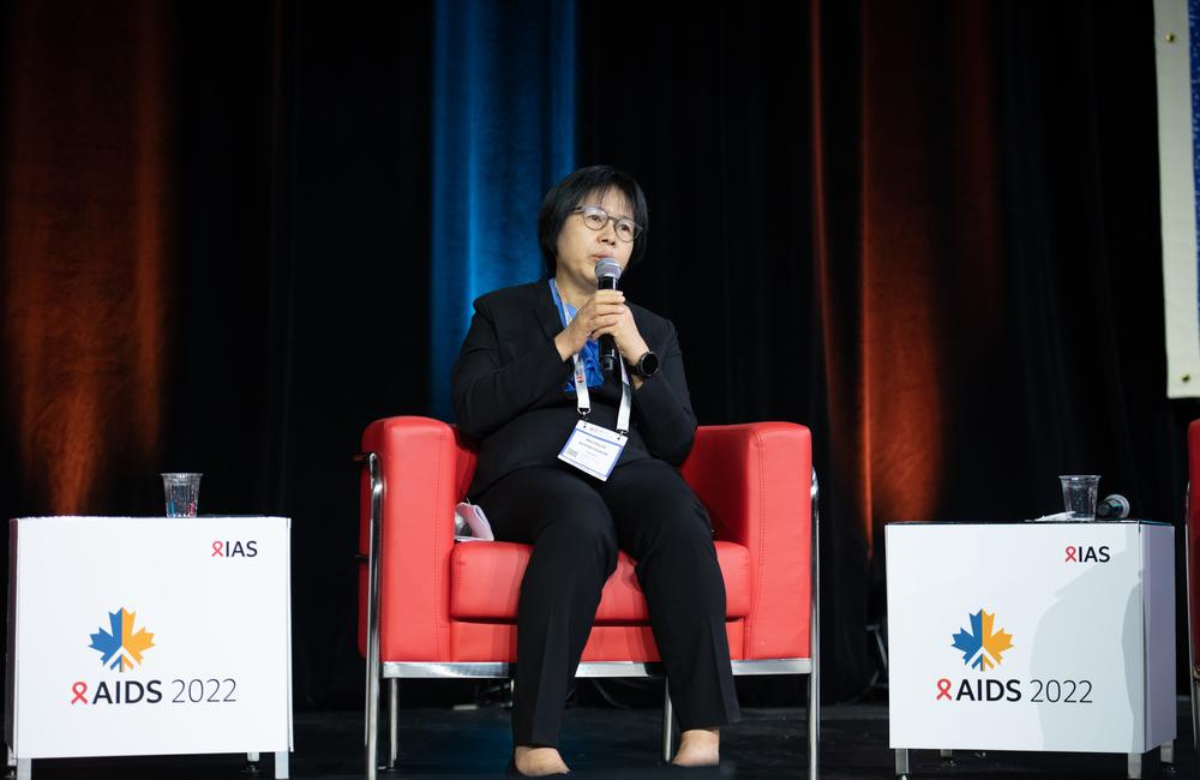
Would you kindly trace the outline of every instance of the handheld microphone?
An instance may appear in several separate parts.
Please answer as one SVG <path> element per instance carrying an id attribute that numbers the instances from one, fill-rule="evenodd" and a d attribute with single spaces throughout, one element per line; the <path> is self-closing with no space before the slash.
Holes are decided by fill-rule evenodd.
<path id="1" fill-rule="evenodd" d="M 1096 516 L 1102 518 L 1128 518 L 1130 511 L 1130 504 L 1127 498 L 1118 494 L 1113 494 L 1106 497 L 1096 505 Z"/>
<path id="2" fill-rule="evenodd" d="M 620 265 L 611 257 L 603 257 L 595 264 L 595 274 L 600 290 L 618 290 L 618 283 L 622 270 Z M 599 342 L 599 347 L 601 370 L 612 375 L 616 368 L 617 352 L 613 336 L 605 334 L 601 336 Z"/>

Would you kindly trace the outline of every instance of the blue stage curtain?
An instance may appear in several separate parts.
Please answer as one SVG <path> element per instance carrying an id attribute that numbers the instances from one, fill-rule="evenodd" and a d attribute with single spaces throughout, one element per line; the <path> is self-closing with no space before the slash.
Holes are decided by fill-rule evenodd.
<path id="1" fill-rule="evenodd" d="M 491 290 L 536 279 L 543 273 L 536 232 L 536 214 L 545 190 L 573 169 L 575 118 L 575 4 L 558 0 L 520 0 L 498 3 L 463 0 L 436 0 L 434 25 L 431 314 L 431 412 L 439 418 L 451 420 L 450 370 L 470 321 L 472 300 Z"/>

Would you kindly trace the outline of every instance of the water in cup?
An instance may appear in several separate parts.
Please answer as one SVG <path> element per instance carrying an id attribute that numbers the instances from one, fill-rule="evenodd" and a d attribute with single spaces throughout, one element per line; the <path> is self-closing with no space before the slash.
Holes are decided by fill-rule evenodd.
<path id="1" fill-rule="evenodd" d="M 1090 521 L 1095 520 L 1099 475 L 1060 475 L 1063 493 L 1065 509 L 1069 520 L 1080 521 Z"/>

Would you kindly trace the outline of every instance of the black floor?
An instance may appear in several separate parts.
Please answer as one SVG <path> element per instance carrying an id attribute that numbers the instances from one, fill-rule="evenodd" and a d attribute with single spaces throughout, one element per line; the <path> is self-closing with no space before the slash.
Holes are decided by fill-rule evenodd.
<path id="1" fill-rule="evenodd" d="M 744 720 L 723 733 L 722 766 L 709 770 L 679 770 L 659 765 L 659 713 L 653 710 L 578 708 L 568 711 L 562 751 L 577 778 L 595 778 L 803 778 L 807 776 L 807 730 L 803 709 L 744 709 Z M 470 710 L 432 709 L 402 711 L 400 773 L 393 775 L 381 773 L 380 778 L 474 778 L 500 776 L 510 749 L 507 711 L 497 708 Z M 931 750 L 912 753 L 912 778 L 958 778 L 984 780 L 1029 776 L 1072 780 L 1125 778 L 1126 758 L 1115 754 L 962 753 L 947 761 Z M 822 716 L 821 776 L 827 780 L 894 779 L 894 752 L 888 749 L 887 705 L 864 704 L 826 707 Z M 360 712 L 298 713 L 295 718 L 295 751 L 290 758 L 292 778 L 362 778 L 363 725 Z M 245 757 L 227 756 L 168 757 L 49 760 L 33 761 L 34 780 L 81 778 L 135 780 L 142 778 L 241 780 Z M 1156 753 L 1146 756 L 1142 777 L 1197 778 L 1189 704 L 1180 699 L 1174 770 L 1161 765 Z M 262 778 L 274 777 L 272 757 L 263 756 Z"/>

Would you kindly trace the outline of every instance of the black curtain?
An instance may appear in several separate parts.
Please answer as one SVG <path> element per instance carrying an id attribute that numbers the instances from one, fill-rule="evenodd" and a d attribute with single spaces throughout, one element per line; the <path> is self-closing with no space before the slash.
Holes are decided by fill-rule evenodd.
<path id="1" fill-rule="evenodd" d="M 206 512 L 271 512 L 293 517 L 293 644 L 298 707 L 359 706 L 364 678 L 355 642 L 357 578 L 358 468 L 352 461 L 363 429 L 375 418 L 427 410 L 429 237 L 431 12 L 426 4 L 279 4 L 189 3 L 182 25 L 183 141 L 182 155 L 185 308 L 180 331 L 188 358 L 180 367 L 172 452 L 179 466 L 206 472 L 201 498 Z"/>

